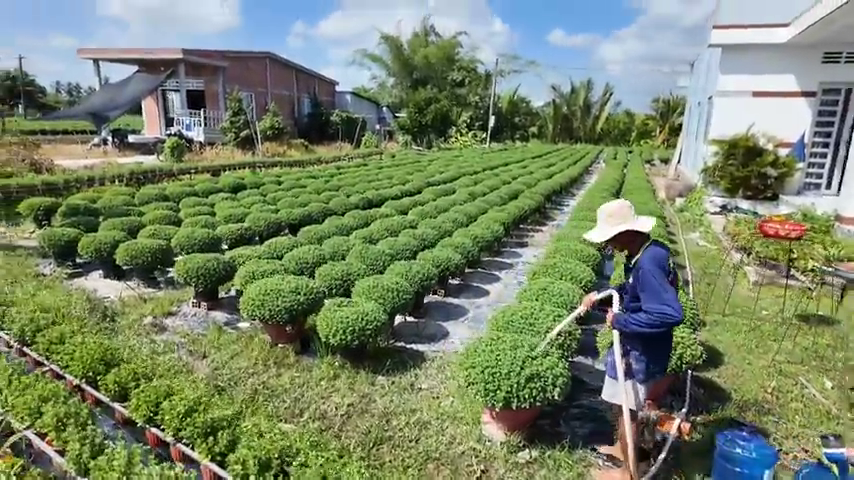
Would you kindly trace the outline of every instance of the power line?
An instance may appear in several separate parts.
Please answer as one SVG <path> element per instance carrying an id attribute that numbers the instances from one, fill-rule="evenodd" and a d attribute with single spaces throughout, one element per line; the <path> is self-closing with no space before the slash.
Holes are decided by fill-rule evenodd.
<path id="1" fill-rule="evenodd" d="M 21 113 L 24 119 L 26 119 L 26 110 L 24 88 L 24 79 L 23 60 L 26 58 L 22 55 L 20 53 L 17 57 L 18 63 L 18 70 L 19 76 L 18 80 L 20 93 L 20 105 Z"/>

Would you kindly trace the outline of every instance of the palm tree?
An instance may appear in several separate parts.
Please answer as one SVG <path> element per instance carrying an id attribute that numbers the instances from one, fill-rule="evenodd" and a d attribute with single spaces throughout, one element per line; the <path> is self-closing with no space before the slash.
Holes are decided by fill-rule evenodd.
<path id="1" fill-rule="evenodd" d="M 654 141 L 656 145 L 672 149 L 675 145 L 681 132 L 686 106 L 686 100 L 684 96 L 671 93 L 658 96 L 652 99 L 651 104 L 652 113 L 650 119 L 655 129 Z"/>
<path id="2" fill-rule="evenodd" d="M 549 142 L 596 143 L 601 139 L 605 124 L 614 107 L 614 87 L 607 82 L 599 93 L 597 91 L 594 81 L 589 78 L 583 81 L 576 82 L 571 80 L 568 91 L 556 83 L 551 86 L 552 99 L 548 105 L 544 116 L 546 137 Z"/>

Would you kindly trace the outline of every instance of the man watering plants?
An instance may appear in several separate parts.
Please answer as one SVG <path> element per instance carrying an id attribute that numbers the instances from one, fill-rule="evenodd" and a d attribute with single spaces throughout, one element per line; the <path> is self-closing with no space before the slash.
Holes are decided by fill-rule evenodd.
<path id="1" fill-rule="evenodd" d="M 666 245 L 651 238 L 650 233 L 657 220 L 653 217 L 636 215 L 633 205 L 628 200 L 618 199 L 604 204 L 597 211 L 597 225 L 583 236 L 592 243 L 604 244 L 626 255 L 625 272 L 626 282 L 614 288 L 620 296 L 621 311 L 616 313 L 609 309 L 605 321 L 620 333 L 625 374 L 625 388 L 632 415 L 631 430 L 637 439 L 637 414 L 645 409 L 657 409 L 656 400 L 664 394 L 672 377 L 666 375 L 673 342 L 673 329 L 683 321 L 683 313 L 677 292 L 678 276 L 672 263 L 670 250 Z M 612 345 L 606 356 L 606 373 L 601 397 L 618 411 L 623 402 L 623 391 L 617 379 L 617 368 Z M 618 456 L 625 466 L 628 460 L 628 445 L 622 415 L 618 414 Z M 581 305 L 590 310 L 597 302 L 597 291 L 587 295 Z M 634 456 L 642 461 L 646 460 L 642 451 Z"/>

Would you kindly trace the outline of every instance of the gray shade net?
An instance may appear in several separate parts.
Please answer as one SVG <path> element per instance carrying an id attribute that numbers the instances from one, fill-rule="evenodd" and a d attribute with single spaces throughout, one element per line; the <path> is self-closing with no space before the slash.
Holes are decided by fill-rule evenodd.
<path id="1" fill-rule="evenodd" d="M 165 72 L 149 73 L 138 71 L 118 82 L 105 84 L 94 93 L 82 99 L 80 103 L 72 107 L 44 116 L 42 120 L 80 120 L 90 122 L 99 130 L 137 105 L 147 96 L 158 88 L 163 81 L 171 74 L 171 70 Z"/>

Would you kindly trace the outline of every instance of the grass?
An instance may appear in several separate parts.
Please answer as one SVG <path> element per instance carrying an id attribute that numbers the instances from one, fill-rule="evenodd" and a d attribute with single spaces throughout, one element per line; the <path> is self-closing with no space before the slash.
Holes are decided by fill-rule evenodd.
<path id="1" fill-rule="evenodd" d="M 86 132 L 90 131 L 94 132 L 94 126 L 90 123 L 85 121 L 65 120 L 49 121 L 37 119 L 24 119 L 20 117 L 11 117 L 5 119 L 5 127 L 8 131 L 29 134 L 51 134 L 56 135 L 65 132 Z M 143 127 L 142 117 L 138 115 L 124 115 L 113 122 L 111 127 L 118 128 L 124 128 L 134 130 L 141 130 Z"/>
<path id="2" fill-rule="evenodd" d="M 702 381 L 716 406 L 699 425 L 700 437 L 686 446 L 681 459 L 682 469 L 689 474 L 708 473 L 714 441 L 712 434 L 735 420 L 755 425 L 768 432 L 772 444 L 781 449 L 784 464 L 792 468 L 804 460 L 818 458 L 819 434 L 843 431 L 844 416 L 848 409 L 842 395 L 847 387 L 844 375 L 848 347 L 846 333 L 854 329 L 854 302 L 849 297 L 836 316 L 830 318 L 831 302 L 828 290 L 815 301 L 799 301 L 805 292 L 789 289 L 786 313 L 781 313 L 783 288 L 766 286 L 762 288 L 755 315 L 751 314 L 757 289 L 748 285 L 743 271 L 726 268 L 719 274 L 725 254 L 705 218 L 689 212 L 680 212 L 680 219 L 686 232 L 700 232 L 700 238 L 713 248 L 688 240 L 687 245 L 695 277 L 695 296 L 705 314 L 707 326 L 702 332 L 702 339 L 708 346 L 710 361 L 701 369 Z M 812 385 L 819 394 L 834 405 L 836 412 L 810 394 L 801 379 Z M 731 289 L 732 294 L 724 314 L 723 307 Z"/>

